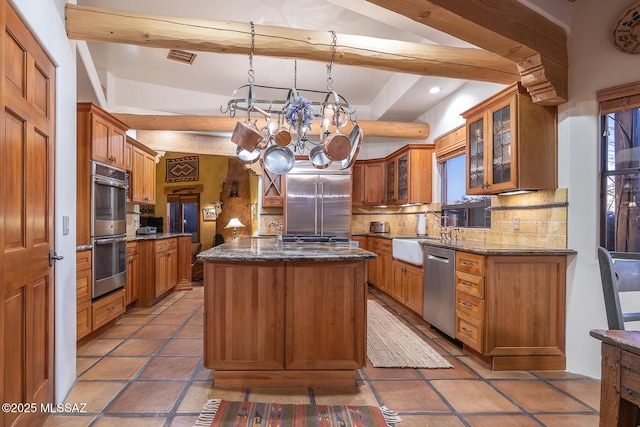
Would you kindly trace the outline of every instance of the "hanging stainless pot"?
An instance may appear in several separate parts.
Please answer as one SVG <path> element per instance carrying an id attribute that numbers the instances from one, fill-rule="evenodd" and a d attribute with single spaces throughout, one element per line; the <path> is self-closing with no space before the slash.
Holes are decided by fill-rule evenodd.
<path id="1" fill-rule="evenodd" d="M 345 109 L 341 107 L 340 97 L 335 91 L 331 91 L 326 95 L 324 103 L 323 114 L 325 120 L 333 125 L 337 127 L 342 127 L 346 125 L 349 119 L 348 115 Z M 332 104 L 329 99 L 333 94 L 334 100 Z"/>
<path id="2" fill-rule="evenodd" d="M 348 157 L 342 161 L 342 169 L 346 169 L 352 167 L 356 160 L 358 156 L 359 152 L 363 139 L 363 132 L 361 127 L 357 123 L 351 131 L 349 137 L 351 144 L 351 151 Z"/>
<path id="3" fill-rule="evenodd" d="M 271 173 L 280 175 L 290 172 L 294 165 L 295 161 L 295 156 L 293 152 L 290 148 L 277 145 L 278 144 L 272 144 L 264 151 L 263 161 L 264 167 Z"/>
<path id="4" fill-rule="evenodd" d="M 324 150 L 324 145 L 318 145 L 311 149 L 309 154 L 309 158 L 310 162 L 315 168 L 322 169 L 326 168 L 331 165 L 332 161 L 326 154 Z"/>
<path id="5" fill-rule="evenodd" d="M 261 148 L 257 147 L 251 151 L 246 150 L 239 146 L 236 148 L 236 153 L 239 160 L 246 164 L 251 164 L 256 162 L 260 157 L 261 152 Z"/>

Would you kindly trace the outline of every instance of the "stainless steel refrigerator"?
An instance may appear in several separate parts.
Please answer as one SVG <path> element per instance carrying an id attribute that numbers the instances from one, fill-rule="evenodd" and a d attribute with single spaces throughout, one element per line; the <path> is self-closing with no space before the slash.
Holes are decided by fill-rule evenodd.
<path id="1" fill-rule="evenodd" d="M 308 235 L 333 235 L 341 237 L 350 237 L 351 207 L 351 169 L 342 170 L 338 168 L 317 169 L 307 162 L 296 162 L 294 168 L 286 175 L 286 191 L 285 230 L 287 234 Z"/>

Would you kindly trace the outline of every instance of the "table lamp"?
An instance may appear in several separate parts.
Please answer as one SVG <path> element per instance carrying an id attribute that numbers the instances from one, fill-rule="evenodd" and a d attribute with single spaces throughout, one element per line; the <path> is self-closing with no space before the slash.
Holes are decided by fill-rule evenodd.
<path id="1" fill-rule="evenodd" d="M 243 228 L 245 227 L 240 221 L 238 218 L 231 218 L 227 225 L 223 228 L 226 228 L 224 229 L 233 228 L 233 234 L 232 232 L 233 239 L 237 239 L 237 228 Z"/>

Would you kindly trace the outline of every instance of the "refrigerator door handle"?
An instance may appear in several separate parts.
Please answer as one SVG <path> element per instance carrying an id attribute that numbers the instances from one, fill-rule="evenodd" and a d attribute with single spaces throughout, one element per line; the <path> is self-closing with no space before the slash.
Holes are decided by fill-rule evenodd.
<path id="1" fill-rule="evenodd" d="M 325 183 L 321 182 L 319 183 L 320 187 L 320 192 L 319 190 L 320 198 L 320 234 L 324 236 L 324 184 Z"/>
<path id="2" fill-rule="evenodd" d="M 318 196 L 317 198 L 318 192 L 318 181 L 314 182 L 314 190 L 316 197 L 314 197 L 314 234 L 318 234 Z"/>

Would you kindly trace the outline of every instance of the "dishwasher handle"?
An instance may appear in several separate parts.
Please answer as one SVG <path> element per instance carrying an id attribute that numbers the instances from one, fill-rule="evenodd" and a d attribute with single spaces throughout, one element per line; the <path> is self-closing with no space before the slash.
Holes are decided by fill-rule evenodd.
<path id="1" fill-rule="evenodd" d="M 450 259 L 446 257 L 443 257 L 431 254 L 427 254 L 427 260 L 430 260 L 442 263 L 448 264 L 450 261 Z"/>

